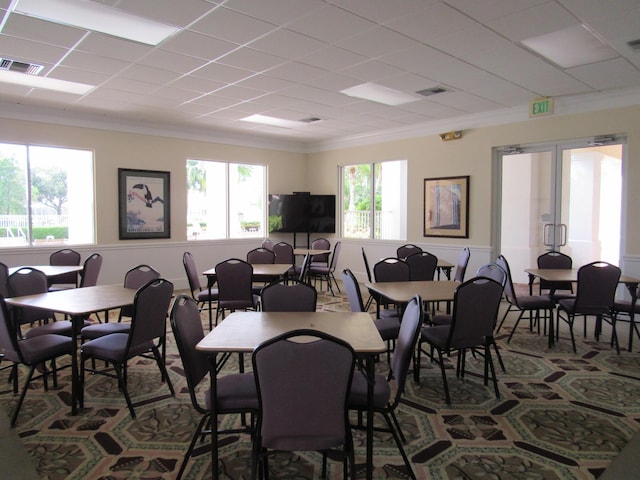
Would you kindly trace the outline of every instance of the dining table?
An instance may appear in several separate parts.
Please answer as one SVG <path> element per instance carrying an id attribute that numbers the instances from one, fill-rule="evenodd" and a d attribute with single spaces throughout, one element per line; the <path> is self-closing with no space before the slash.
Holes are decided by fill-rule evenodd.
<path id="1" fill-rule="evenodd" d="M 13 307 L 30 307 L 48 310 L 69 316 L 73 326 L 72 330 L 73 346 L 71 360 L 72 373 L 71 400 L 71 414 L 76 415 L 78 406 L 83 406 L 83 394 L 80 390 L 79 385 L 78 354 L 77 339 L 85 318 L 92 314 L 133 304 L 136 290 L 114 285 L 100 285 L 95 286 L 54 291 L 43 293 L 17 297 L 10 297 L 5 299 L 6 303 Z"/>
<path id="2" fill-rule="evenodd" d="M 310 255 L 310 256 L 330 254 L 333 251 L 329 249 L 317 249 L 296 247 L 295 249 L 294 247 L 294 255 L 301 256 Z"/>
<path id="3" fill-rule="evenodd" d="M 447 306 L 447 313 L 450 313 L 450 305 L 454 298 L 455 290 L 460 284 L 460 282 L 448 280 L 430 280 L 426 281 L 405 281 L 383 282 L 371 282 L 365 283 L 366 288 L 375 292 L 396 305 L 405 305 L 416 295 L 420 295 L 424 303 L 446 302 Z"/>
<path id="4" fill-rule="evenodd" d="M 357 356 L 363 359 L 364 373 L 368 380 L 367 400 L 369 407 L 367 411 L 366 460 L 366 478 L 371 480 L 373 473 L 373 385 L 375 381 L 375 358 L 386 351 L 386 347 L 370 315 L 364 312 L 245 312 L 237 311 L 230 314 L 226 319 L 210 332 L 196 345 L 196 349 L 209 356 L 210 367 L 211 398 L 216 398 L 218 362 L 217 358 L 218 354 L 227 355 L 231 353 L 250 353 L 262 343 L 280 334 L 299 329 L 312 329 L 332 335 L 345 341 L 351 345 Z M 218 441 L 216 435 L 211 435 L 212 475 L 214 479 L 218 479 Z M 217 416 L 214 407 L 211 413 L 212 428 L 217 428 Z"/>
<path id="5" fill-rule="evenodd" d="M 579 269 L 545 269 L 533 268 L 524 270 L 528 274 L 529 292 L 532 295 L 533 285 L 536 278 L 551 282 L 577 282 L 578 272 Z M 640 279 L 627 275 L 621 275 L 618 281 L 619 284 L 624 284 L 631 297 L 632 312 L 637 300 L 637 290 L 640 283 Z M 631 330 L 629 337 L 628 349 L 630 352 L 632 348 L 633 330 L 633 322 L 630 322 Z M 550 322 L 549 335 L 550 335 L 549 346 L 553 346 L 553 335 L 554 335 L 552 322 Z M 550 295 L 553 297 L 555 290 L 551 283 Z"/>
<path id="6" fill-rule="evenodd" d="M 9 267 L 8 271 L 10 275 L 22 268 L 29 268 L 39 270 L 43 272 L 47 278 L 49 278 L 68 273 L 79 273 L 84 269 L 83 265 L 64 265 L 66 266 L 58 265 L 25 265 L 23 266 Z"/>
<path id="7" fill-rule="evenodd" d="M 441 280 L 441 273 L 445 273 L 444 274 L 447 280 L 451 280 L 451 273 L 453 269 L 456 265 L 443 259 L 438 258 L 437 265 L 436 263 L 437 280 Z"/>

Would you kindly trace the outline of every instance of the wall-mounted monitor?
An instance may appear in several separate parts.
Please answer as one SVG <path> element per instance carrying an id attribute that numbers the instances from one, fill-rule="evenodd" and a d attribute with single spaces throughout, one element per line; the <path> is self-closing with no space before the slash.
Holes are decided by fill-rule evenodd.
<path id="1" fill-rule="evenodd" d="M 336 203 L 336 195 L 315 195 L 303 193 L 299 194 L 269 194 L 269 231 L 275 233 L 335 233 Z"/>

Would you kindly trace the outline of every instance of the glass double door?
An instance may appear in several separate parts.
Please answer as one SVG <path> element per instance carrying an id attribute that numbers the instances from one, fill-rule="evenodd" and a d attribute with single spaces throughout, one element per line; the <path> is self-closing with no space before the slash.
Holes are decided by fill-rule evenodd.
<path id="1" fill-rule="evenodd" d="M 515 282 L 527 282 L 524 268 L 535 268 L 537 256 L 547 251 L 560 251 L 572 257 L 575 267 L 600 259 L 619 266 L 621 227 L 623 138 L 609 137 L 603 139 L 531 146 L 507 147 L 498 151 L 499 170 L 501 174 L 499 251 L 508 259 Z"/>

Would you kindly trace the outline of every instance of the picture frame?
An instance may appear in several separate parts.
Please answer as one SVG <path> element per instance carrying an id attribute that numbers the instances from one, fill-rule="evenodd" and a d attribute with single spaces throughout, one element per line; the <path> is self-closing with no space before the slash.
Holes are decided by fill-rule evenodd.
<path id="1" fill-rule="evenodd" d="M 119 223 L 119 239 L 147 239 L 170 238 L 170 172 L 119 168 L 118 175 Z"/>
<path id="2" fill-rule="evenodd" d="M 430 178 L 424 179 L 424 209 L 423 213 L 424 237 L 433 237 L 469 238 L 469 176 L 455 176 L 451 177 Z"/>

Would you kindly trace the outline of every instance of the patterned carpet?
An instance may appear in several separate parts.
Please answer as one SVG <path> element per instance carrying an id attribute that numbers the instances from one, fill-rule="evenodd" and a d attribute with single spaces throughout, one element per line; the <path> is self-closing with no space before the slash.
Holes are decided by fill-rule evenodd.
<path id="1" fill-rule="evenodd" d="M 465 379 L 457 379 L 451 362 L 448 379 L 453 405 L 446 405 L 438 366 L 424 359 L 419 386 L 409 381 L 403 404 L 399 406 L 399 419 L 408 442 L 406 449 L 419 479 L 595 479 L 633 436 L 640 420 L 640 354 L 623 351 L 619 356 L 609 346 L 606 328 L 600 343 L 582 337 L 581 327 L 577 331 L 578 355 L 572 353 L 568 332 L 561 330 L 561 341 L 550 351 L 544 336 L 531 333 L 523 321 L 510 344 L 505 341 L 513 323 L 506 322 L 498 341 L 508 373 L 498 372 L 501 399 L 496 399 L 492 388 L 482 385 L 482 363 L 469 357 Z M 44 392 L 38 381 L 28 393 L 16 427 L 43 480 L 115 479 L 174 479 L 199 417 L 191 406 L 173 336 L 169 334 L 168 369 L 178 395 L 172 398 L 166 385 L 161 383 L 157 366 L 144 358 L 129 365 L 129 386 L 138 417 L 132 420 L 114 381 L 98 375 L 87 380 L 84 410 L 78 416 L 69 416 L 70 370 L 61 371 L 58 391 Z M 250 440 L 244 435 L 221 437 L 221 479 L 245 479 L 250 477 Z M 272 478 L 304 479 L 319 478 L 320 455 L 303 453 L 299 455 L 278 455 L 271 464 Z M 379 433 L 374 440 L 375 479 L 402 478 L 402 463 L 391 436 Z M 210 478 L 210 460 L 205 442 L 191 461 L 184 478 L 193 480 Z M 5 372 L 0 373 L 0 403 L 9 415 L 15 404 Z M 318 299 L 322 310 L 345 310 L 349 308 L 343 296 L 333 297 L 321 292 Z M 356 462 L 364 462 L 364 435 L 355 430 Z M 341 478 L 341 465 L 330 461 L 328 479 Z M 222 418 L 224 425 L 240 423 L 235 416 Z M 377 366 L 382 373 L 386 369 L 385 358 Z"/>

